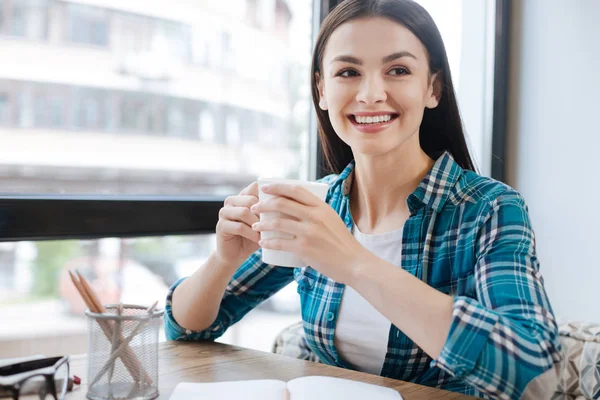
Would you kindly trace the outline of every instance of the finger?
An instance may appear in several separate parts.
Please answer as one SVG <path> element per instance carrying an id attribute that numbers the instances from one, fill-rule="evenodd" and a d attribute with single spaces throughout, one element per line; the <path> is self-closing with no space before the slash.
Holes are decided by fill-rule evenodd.
<path id="1" fill-rule="evenodd" d="M 238 195 L 236 196 L 230 196 L 225 199 L 224 205 L 226 206 L 241 207 L 245 207 L 249 208 L 258 202 L 258 197 L 251 195 Z"/>
<path id="2" fill-rule="evenodd" d="M 260 239 L 260 233 L 253 230 L 249 226 L 244 223 L 236 221 L 226 220 L 222 220 L 218 222 L 218 230 L 222 233 L 234 236 L 240 236 L 252 241 L 258 243 Z"/>
<path id="3" fill-rule="evenodd" d="M 262 248 L 275 250 L 288 251 L 294 252 L 296 249 L 295 240 L 286 238 L 271 238 L 267 239 L 261 239 L 258 243 Z"/>
<path id="4" fill-rule="evenodd" d="M 269 231 L 273 231 L 287 233 L 292 235 L 296 238 L 302 231 L 302 223 L 298 221 L 292 220 L 285 218 L 272 218 L 274 219 L 265 220 L 256 223 L 252 225 L 252 229 L 259 232 Z"/>
<path id="5" fill-rule="evenodd" d="M 255 223 L 259 221 L 259 217 L 257 215 L 250 211 L 250 209 L 246 207 L 222 207 L 219 213 L 219 218 L 232 221 L 242 222 L 251 227 Z"/>
<path id="6" fill-rule="evenodd" d="M 273 183 L 260 188 L 265 193 L 267 193 L 276 196 L 280 196 L 292 199 L 302 204 L 310 206 L 315 206 L 319 204 L 321 199 L 305 188 L 299 185 L 284 183 Z"/>
<path id="7" fill-rule="evenodd" d="M 251 195 L 257 197 L 258 197 L 258 182 L 256 181 L 254 181 L 240 192 L 240 195 Z"/>
<path id="8" fill-rule="evenodd" d="M 284 197 L 278 196 L 265 201 L 259 202 L 255 205 L 251 207 L 251 211 L 256 214 L 267 212 L 280 212 L 299 220 L 304 219 L 308 213 L 307 206 L 297 202 L 298 201 Z"/>

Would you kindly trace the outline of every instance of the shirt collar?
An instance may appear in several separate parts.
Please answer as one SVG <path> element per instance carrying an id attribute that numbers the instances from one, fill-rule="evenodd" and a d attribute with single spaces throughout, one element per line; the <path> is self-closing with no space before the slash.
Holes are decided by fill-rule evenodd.
<path id="1" fill-rule="evenodd" d="M 444 152 L 435 162 L 430 170 L 420 183 L 413 193 L 408 197 L 407 202 L 410 212 L 413 213 L 422 207 L 426 206 L 438 212 L 442 209 L 456 184 L 464 171 L 454 160 L 449 152 Z M 337 178 L 337 183 L 342 185 L 342 192 L 344 196 L 349 195 L 352 183 L 355 165 L 355 161 L 353 159 Z"/>

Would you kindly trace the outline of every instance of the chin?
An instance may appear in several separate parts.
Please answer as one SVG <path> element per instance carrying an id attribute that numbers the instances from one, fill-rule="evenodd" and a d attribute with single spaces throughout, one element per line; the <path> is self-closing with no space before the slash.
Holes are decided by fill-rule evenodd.
<path id="1" fill-rule="evenodd" d="M 401 148 L 413 145 L 408 143 L 411 137 L 406 137 L 399 141 L 397 140 L 392 141 L 381 138 L 375 140 L 371 139 L 365 140 L 356 140 L 344 141 L 349 144 L 352 149 L 354 154 L 358 153 L 369 156 L 382 156 L 397 151 Z M 420 149 L 418 142 L 416 144 L 419 149 Z"/>
<path id="2" fill-rule="evenodd" d="M 369 144 L 361 143 L 355 143 L 354 145 L 350 145 L 354 154 L 359 154 L 372 157 L 381 156 L 386 154 L 393 150 L 396 146 L 384 146 L 380 144 L 376 143 Z"/>

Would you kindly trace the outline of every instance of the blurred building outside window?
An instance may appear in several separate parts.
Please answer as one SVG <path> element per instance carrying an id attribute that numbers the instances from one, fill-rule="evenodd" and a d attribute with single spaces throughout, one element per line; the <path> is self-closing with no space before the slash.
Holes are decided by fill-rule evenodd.
<path id="1" fill-rule="evenodd" d="M 106 0 L 0 0 L 0 52 L 8 62 L 0 63 L 0 185 L 0 194 L 147 195 L 232 195 L 260 176 L 308 178 L 308 131 L 310 96 L 301 86 L 309 84 L 313 0 L 275 0 L 262 4 L 258 26 L 249 17 L 246 0 L 234 0 L 230 3 L 181 1 L 161 2 Z M 215 235 L 197 235 L 123 239 L 26 241 L 0 243 L 0 357 L 85 353 L 87 336 L 83 306 L 65 272 L 76 268 L 90 280 L 105 303 L 120 302 L 163 305 L 169 285 L 194 272 L 214 250 Z M 294 283 L 251 313 L 223 336 L 222 341 L 269 351 L 276 333 L 301 317 Z M 273 72 L 280 65 L 296 69 L 306 80 L 292 85 Z M 290 146 L 290 137 L 302 137 L 307 149 Z M 286 21 L 279 29 L 289 32 L 285 36 L 275 30 L 275 21 Z M 288 123 L 293 117 L 298 123 L 293 126 Z"/>

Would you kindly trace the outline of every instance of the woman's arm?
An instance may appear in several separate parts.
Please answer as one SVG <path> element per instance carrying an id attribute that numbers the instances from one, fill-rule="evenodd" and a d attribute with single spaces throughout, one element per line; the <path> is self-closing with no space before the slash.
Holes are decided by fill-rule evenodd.
<path id="1" fill-rule="evenodd" d="M 231 277 L 232 272 L 230 266 L 223 268 L 211 257 L 204 266 L 191 277 L 179 280 L 170 288 L 167 298 L 164 322 L 167 340 L 213 340 L 221 336 L 227 328 L 239 320 L 256 306 L 293 281 L 293 268 L 276 267 L 261 262 L 261 249 L 253 254 L 239 268 L 234 268 L 235 274 Z"/>
<path id="2" fill-rule="evenodd" d="M 238 266 L 221 265 L 213 253 L 202 267 L 201 267 L 192 275 L 183 281 L 173 290 L 171 298 L 171 309 L 173 317 L 181 327 L 185 329 L 198 331 L 206 329 L 216 320 L 218 313 L 220 304 L 227 286 Z"/>
<path id="3" fill-rule="evenodd" d="M 356 271 L 349 284 L 435 360 L 437 366 L 473 385 L 480 391 L 494 398 L 545 398 L 556 389 L 556 375 L 553 369 L 561 359 L 558 330 L 544 287 L 535 250 L 534 237 L 524 200 L 515 192 L 509 191 L 497 198 L 491 206 L 478 238 L 475 271 L 477 299 L 461 296 L 452 298 L 435 290 L 406 272 L 372 255 L 364 255 Z"/>

